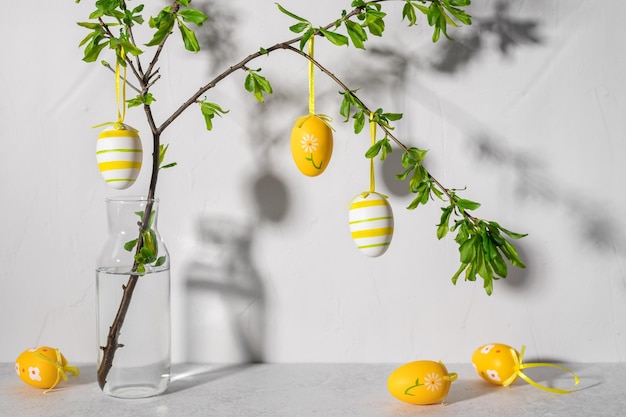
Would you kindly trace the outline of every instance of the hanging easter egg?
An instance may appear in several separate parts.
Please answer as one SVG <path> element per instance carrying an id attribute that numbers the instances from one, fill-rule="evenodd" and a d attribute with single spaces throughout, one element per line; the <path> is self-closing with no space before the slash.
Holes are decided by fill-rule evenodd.
<path id="1" fill-rule="evenodd" d="M 411 404 L 422 405 L 441 403 L 446 397 L 449 391 L 451 383 L 457 378 L 457 373 L 448 373 L 445 365 L 441 362 L 425 360 L 406 363 L 393 371 L 388 378 L 387 384 L 389 392 L 397 399 Z"/>
<path id="2" fill-rule="evenodd" d="M 360 251 L 367 256 L 374 257 L 380 256 L 386 252 L 390 244 L 394 230 L 394 221 L 392 209 L 386 197 L 375 192 L 367 192 L 357 196 L 352 200 L 349 210 L 349 226 L 352 238 Z"/>
<path id="3" fill-rule="evenodd" d="M 298 118 L 292 130 L 290 143 L 293 159 L 297 167 L 304 175 L 312 177 L 320 175 L 327 167 L 331 158 L 333 149 L 333 135 L 332 130 L 326 122 L 316 115 L 309 115 Z"/>
<path id="4" fill-rule="evenodd" d="M 42 347 L 29 349 L 20 354 L 16 360 L 15 367 L 16 372 L 22 381 L 29 385 L 40 388 L 49 389 L 57 385 L 59 382 L 67 380 L 67 372 L 75 376 L 79 374 L 78 368 L 68 365 L 67 359 L 61 354 L 59 350 L 51 347 L 44 346 Z"/>
<path id="5" fill-rule="evenodd" d="M 482 378 L 491 383 L 497 385 L 509 385 L 517 379 L 516 364 L 519 364 L 519 352 L 508 345 L 497 343 L 490 343 L 482 346 L 475 350 L 472 356 L 472 363 L 476 371 Z"/>
<path id="6" fill-rule="evenodd" d="M 100 172 L 107 184 L 113 188 L 121 190 L 128 188 L 135 182 L 138 176 L 142 165 L 143 153 L 141 140 L 136 129 L 121 123 L 117 123 L 105 129 L 99 134 L 96 149 L 96 158 Z"/>

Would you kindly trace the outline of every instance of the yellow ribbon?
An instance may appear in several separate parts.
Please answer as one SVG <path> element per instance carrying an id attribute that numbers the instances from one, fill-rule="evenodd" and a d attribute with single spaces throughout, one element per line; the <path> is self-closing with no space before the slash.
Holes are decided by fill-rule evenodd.
<path id="1" fill-rule="evenodd" d="M 314 63 L 310 59 L 308 65 L 309 72 L 308 77 L 309 75 L 309 115 L 315 115 L 315 100 L 314 77 Z M 314 57 L 314 36 L 311 36 L 309 40 L 308 47 L 308 55 L 313 59 Z"/>
<path id="2" fill-rule="evenodd" d="M 76 367 L 67 365 L 63 366 L 63 362 L 61 354 L 59 349 L 54 349 L 56 354 L 56 361 L 44 355 L 37 352 L 33 352 L 35 356 L 48 362 L 57 368 L 57 376 L 55 381 L 53 385 L 48 389 L 43 394 L 50 392 L 62 381 L 67 381 L 68 379 L 67 373 L 77 377 L 80 373 L 79 367 Z"/>
<path id="3" fill-rule="evenodd" d="M 92 128 L 97 128 L 105 126 L 113 125 L 115 129 L 120 130 L 124 129 L 138 131 L 124 123 L 126 108 L 126 93 L 127 67 L 124 65 L 121 86 L 120 85 L 120 80 L 121 66 L 118 57 L 116 57 L 115 78 L 116 82 L 115 86 L 116 90 L 116 98 L 118 118 L 116 122 L 107 122 L 93 126 Z M 124 51 L 122 47 L 120 50 L 120 56 L 124 56 Z M 122 96 L 120 101 L 120 90 Z"/>
<path id="4" fill-rule="evenodd" d="M 575 389 L 560 389 L 548 387 L 540 384 L 532 380 L 532 379 L 522 372 L 523 369 L 542 367 L 551 367 L 559 369 L 569 373 L 574 376 L 574 388 L 579 384 L 579 377 L 574 372 L 569 369 L 559 365 L 548 363 L 523 363 L 523 358 L 525 350 L 525 346 L 522 346 L 518 357 L 516 350 L 510 347 L 511 353 L 515 361 L 514 368 L 514 374 L 501 384 L 506 387 L 512 384 L 516 378 L 518 376 L 530 384 L 542 390 L 553 393 L 563 394 L 572 392 Z"/>
<path id="5" fill-rule="evenodd" d="M 376 142 L 376 131 L 377 125 L 374 121 L 374 113 L 370 111 L 370 127 L 371 145 L 373 146 Z M 375 192 L 375 181 L 374 160 L 373 156 L 370 160 L 370 191 L 371 193 Z"/>
<path id="6" fill-rule="evenodd" d="M 122 95 L 122 101 L 120 106 L 120 63 L 116 56 L 116 72 L 115 70 L 116 78 L 116 100 L 118 108 L 118 118 L 117 122 L 123 125 L 124 121 L 126 108 L 126 83 L 127 69 L 124 65 L 123 72 Z M 124 56 L 124 51 L 122 47 L 120 51 L 120 56 Z"/>

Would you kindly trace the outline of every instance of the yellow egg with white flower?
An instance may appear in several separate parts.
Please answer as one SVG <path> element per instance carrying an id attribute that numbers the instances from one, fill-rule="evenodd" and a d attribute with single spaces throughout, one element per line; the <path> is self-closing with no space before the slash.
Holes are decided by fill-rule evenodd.
<path id="1" fill-rule="evenodd" d="M 312 177 L 320 175 L 327 167 L 331 159 L 333 148 L 333 135 L 332 130 L 328 124 L 320 117 L 316 115 L 307 115 L 297 119 L 295 124 L 292 129 L 290 143 L 293 159 L 297 167 L 304 175 Z"/>
<path id="2" fill-rule="evenodd" d="M 40 388 L 49 389 L 57 385 L 59 382 L 67 380 L 67 372 L 75 376 L 79 374 L 78 368 L 68 365 L 68 361 L 57 349 L 46 346 L 28 349 L 21 353 L 16 360 L 15 365 L 15 371 L 22 381 L 29 385 Z"/>
<path id="3" fill-rule="evenodd" d="M 491 343 L 482 346 L 475 350 L 472 356 L 472 363 L 476 371 L 483 379 L 492 384 L 497 385 L 509 385 L 516 380 L 518 375 L 516 367 L 519 363 L 519 359 L 520 355 L 518 351 L 507 345 L 499 343 Z"/>
<path id="4" fill-rule="evenodd" d="M 440 403 L 445 399 L 448 393 L 452 382 L 457 379 L 457 373 L 449 373 L 443 362 L 438 362 L 426 360 L 421 360 L 408 363 L 401 366 L 396 369 L 389 375 L 387 383 L 389 392 L 396 398 L 407 403 L 418 405 L 424 405 Z"/>
<path id="5" fill-rule="evenodd" d="M 143 156 L 143 152 L 141 140 L 137 130 L 123 123 L 116 123 L 113 125 L 103 130 L 98 137 L 96 149 L 96 157 L 99 170 L 106 183 L 113 188 L 121 190 L 128 188 L 136 181 L 141 169 Z"/>

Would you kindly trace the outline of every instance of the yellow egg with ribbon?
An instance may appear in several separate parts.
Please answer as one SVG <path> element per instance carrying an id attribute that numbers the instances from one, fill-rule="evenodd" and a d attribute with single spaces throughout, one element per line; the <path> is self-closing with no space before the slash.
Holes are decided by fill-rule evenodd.
<path id="1" fill-rule="evenodd" d="M 497 343 L 491 343 L 482 346 L 475 350 L 472 356 L 472 364 L 479 375 L 485 380 L 492 384 L 507 387 L 516 381 L 518 377 L 537 388 L 550 392 L 560 394 L 570 393 L 574 389 L 566 389 L 550 387 L 538 383 L 524 373 L 525 369 L 541 367 L 549 367 L 556 368 L 571 374 L 574 379 L 574 387 L 578 385 L 579 379 L 577 375 L 569 369 L 560 365 L 549 363 L 524 363 L 524 358 L 525 346 L 523 346 L 519 352 L 512 347 L 505 344 Z"/>
<path id="2" fill-rule="evenodd" d="M 479 375 L 488 382 L 497 385 L 509 385 L 517 379 L 516 367 L 516 363 L 519 363 L 519 352 L 510 346 L 498 343 L 491 343 L 482 346 L 475 350 L 472 356 L 472 364 Z"/>
<path id="3" fill-rule="evenodd" d="M 143 152 L 141 140 L 137 130 L 128 125 L 121 123 L 114 123 L 113 125 L 103 130 L 98 137 L 96 149 L 96 157 L 99 170 L 106 183 L 113 188 L 121 190 L 128 188 L 136 181 L 141 169 L 143 156 Z"/>
<path id="4" fill-rule="evenodd" d="M 304 175 L 312 177 L 320 175 L 327 167 L 331 159 L 333 148 L 333 135 L 332 130 L 327 121 L 317 115 L 309 115 L 298 118 L 292 129 L 290 143 L 293 159 L 297 167 Z"/>
<path id="5" fill-rule="evenodd" d="M 59 383 L 68 379 L 67 373 L 75 376 L 79 375 L 79 371 L 77 367 L 69 366 L 67 359 L 61 353 L 59 349 L 43 346 L 43 347 L 28 349 L 21 353 L 16 360 L 15 366 L 15 370 L 20 379 L 29 385 L 40 388 L 47 389 L 52 389 Z"/>
<path id="6" fill-rule="evenodd" d="M 393 236 L 394 228 L 394 220 L 392 208 L 387 199 L 384 195 L 374 192 L 364 192 L 352 199 L 349 209 L 349 226 L 352 238 L 359 250 L 364 254 L 371 257 L 376 257 L 385 253 L 390 245 Z"/>
<path id="7" fill-rule="evenodd" d="M 387 383 L 389 392 L 397 399 L 411 404 L 422 405 L 441 403 L 446 397 L 448 393 L 452 382 L 457 379 L 457 373 L 449 373 L 445 366 L 442 362 L 438 362 L 426 360 L 421 360 L 408 363 L 401 366 L 396 369 L 389 375 Z"/>

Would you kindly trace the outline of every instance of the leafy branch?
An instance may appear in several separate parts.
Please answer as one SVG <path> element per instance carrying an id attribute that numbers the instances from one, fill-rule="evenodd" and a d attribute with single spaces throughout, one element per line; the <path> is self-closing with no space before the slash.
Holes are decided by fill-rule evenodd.
<path id="1" fill-rule="evenodd" d="M 408 147 L 392 134 L 392 123 L 401 119 L 402 114 L 385 112 L 381 109 L 372 110 L 357 97 L 357 91 L 349 87 L 311 56 L 304 52 L 304 48 L 313 37 L 321 37 L 338 46 L 353 46 L 358 49 L 365 49 L 370 36 L 383 36 L 387 15 L 382 9 L 382 4 L 392 0 L 352 0 L 350 11 L 342 10 L 341 17 L 324 26 L 318 26 L 277 4 L 279 11 L 296 21 L 289 29 L 298 36 L 267 48 L 261 48 L 225 70 L 203 86 L 159 124 L 155 121 L 151 109 L 157 99 L 149 91 L 160 78 L 158 62 L 165 45 L 177 27 L 184 47 L 189 52 L 198 52 L 200 47 L 193 28 L 203 25 L 208 17 L 202 12 L 190 7 L 191 0 L 175 0 L 147 22 L 153 31 L 151 39 L 143 45 L 137 42 L 133 30 L 134 26 L 144 24 L 143 5 L 128 9 L 126 0 L 94 0 L 96 10 L 89 15 L 89 21 L 77 23 L 90 31 L 80 44 L 84 49 L 84 62 L 96 62 L 106 48 L 113 51 L 118 65 L 129 67 L 138 85 L 125 81 L 139 94 L 128 101 L 129 107 L 142 107 L 152 134 L 153 147 L 152 168 L 145 209 L 140 215 L 138 238 L 127 243 L 127 250 L 135 250 L 135 260 L 127 283 L 123 288 L 123 297 L 108 335 L 103 358 L 98 370 L 99 386 L 104 386 L 117 349 L 121 347 L 118 338 L 138 279 L 145 271 L 146 265 L 159 266 L 166 260 L 158 255 L 154 241 L 154 232 L 151 227 L 151 214 L 160 170 L 173 167 L 176 163 L 163 164 L 168 146 L 161 145 L 161 136 L 166 128 L 191 106 L 198 103 L 208 131 L 212 129 L 215 116 L 220 117 L 229 112 L 219 105 L 201 97 L 217 86 L 224 79 L 239 71 L 245 71 L 244 87 L 261 103 L 273 91 L 270 81 L 260 74 L 261 69 L 250 69 L 250 62 L 279 50 L 294 52 L 306 58 L 341 87 L 342 101 L 339 112 L 348 121 L 353 118 L 355 132 L 360 133 L 368 120 L 376 122 L 386 134 L 365 152 L 368 159 L 379 156 L 383 160 L 393 151 L 392 142 L 402 150 L 404 171 L 397 176 L 401 180 L 408 180 L 409 188 L 416 196 L 408 208 L 414 209 L 435 199 L 446 202 L 437 231 L 439 240 L 452 231 L 457 233 L 455 240 L 459 245 L 461 266 L 453 278 L 454 283 L 464 270 L 466 280 L 475 280 L 477 275 L 483 277 L 488 295 L 493 291 L 493 280 L 507 275 L 505 257 L 513 266 L 524 267 L 515 248 L 502 234 L 514 240 L 523 236 L 509 231 L 494 222 L 478 219 L 469 213 L 480 205 L 458 197 L 455 190 L 443 187 L 422 165 L 427 152 L 413 147 Z M 471 18 L 462 8 L 470 5 L 470 0 L 403 0 L 402 17 L 411 26 L 418 24 L 418 15 L 424 15 L 433 30 L 432 41 L 438 41 L 442 32 L 449 39 L 448 28 L 471 24 Z M 141 61 L 146 48 L 153 48 L 152 57 L 144 61 L 149 63 L 145 71 Z"/>

